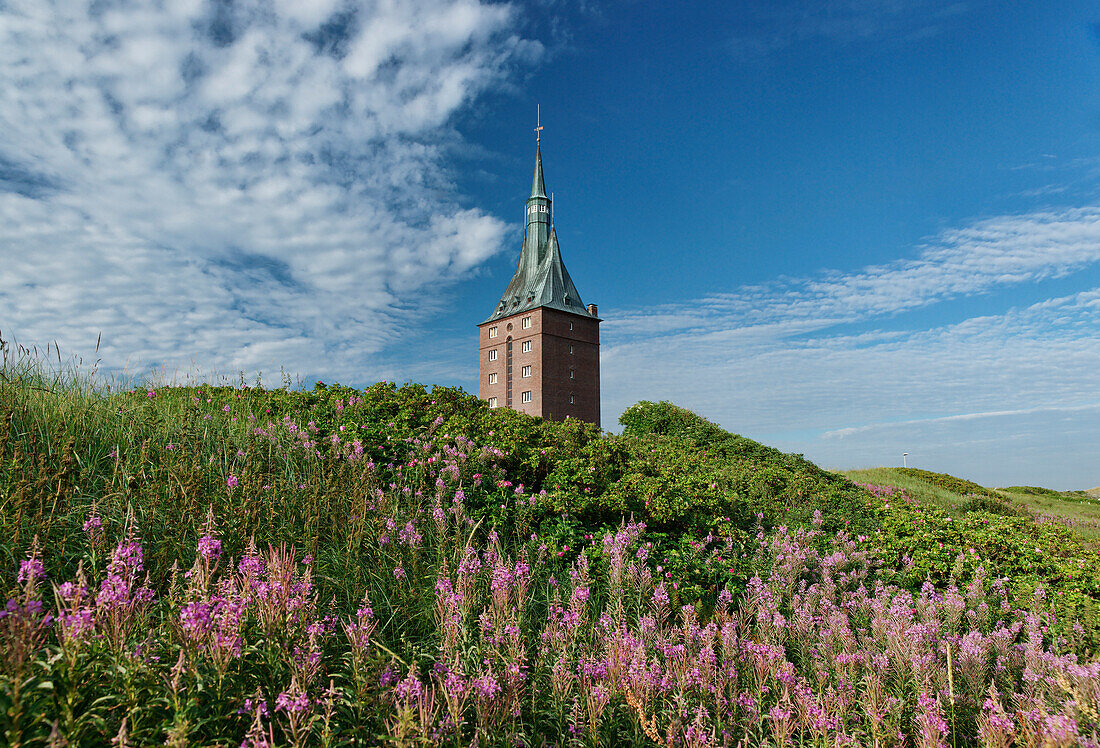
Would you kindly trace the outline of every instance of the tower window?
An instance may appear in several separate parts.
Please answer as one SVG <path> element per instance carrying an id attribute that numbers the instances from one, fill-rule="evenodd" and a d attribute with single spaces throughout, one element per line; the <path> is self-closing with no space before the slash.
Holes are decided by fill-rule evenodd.
<path id="1" fill-rule="evenodd" d="M 569 354 L 572 355 L 574 354 L 574 346 L 571 344 L 569 347 Z"/>
<path id="2" fill-rule="evenodd" d="M 571 369 L 569 373 L 569 378 L 571 379 L 575 379 L 575 370 Z"/>
<path id="3" fill-rule="evenodd" d="M 488 384 L 492 385 L 498 383 L 498 374 L 494 372 L 489 374 L 488 380 Z"/>
<path id="4" fill-rule="evenodd" d="M 532 391 L 525 391 L 521 393 L 521 402 L 525 403 L 529 403 L 532 399 Z"/>
<path id="5" fill-rule="evenodd" d="M 488 361 L 497 361 L 497 349 L 491 349 L 488 354 Z"/>
<path id="6" fill-rule="evenodd" d="M 521 373 L 521 377 L 531 377 L 532 367 L 529 365 L 522 367 Z"/>
<path id="7" fill-rule="evenodd" d="M 570 397 L 570 404 L 575 404 L 575 397 L 571 392 Z"/>
<path id="8" fill-rule="evenodd" d="M 498 334 L 498 327 L 494 326 L 489 328 L 488 335 L 489 338 L 496 338 Z"/>
<path id="9" fill-rule="evenodd" d="M 532 317 L 528 316 L 521 319 L 521 329 L 529 329 L 531 326 L 531 318 Z"/>
<path id="10" fill-rule="evenodd" d="M 489 406 L 490 408 L 494 408 L 498 407 L 498 402 L 496 397 L 490 397 L 488 401 L 489 402 Z"/>
<path id="11" fill-rule="evenodd" d="M 532 342 L 528 340 L 529 341 L 523 341 L 521 347 L 521 352 L 530 352 L 532 349 Z"/>
<path id="12" fill-rule="evenodd" d="M 573 332 L 574 326 L 573 322 L 570 322 L 569 325 L 569 330 Z"/>

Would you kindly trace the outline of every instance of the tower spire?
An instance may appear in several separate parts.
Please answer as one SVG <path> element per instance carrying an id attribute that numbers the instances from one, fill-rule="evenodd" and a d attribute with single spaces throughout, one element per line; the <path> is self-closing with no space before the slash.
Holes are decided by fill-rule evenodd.
<path id="1" fill-rule="evenodd" d="M 545 189 L 541 156 L 541 132 L 543 128 L 541 124 L 541 107 L 537 104 L 537 126 L 533 129 L 536 133 L 536 163 L 531 195 L 531 199 L 538 197 L 543 198 L 547 197 Z"/>
<path id="2" fill-rule="evenodd" d="M 553 195 L 546 192 L 541 154 L 541 110 L 539 106 L 536 127 L 536 160 L 531 193 L 525 204 L 525 230 L 516 269 L 490 317 L 480 324 L 479 396 L 492 408 L 507 407 L 554 420 L 574 418 L 600 425 L 599 319 L 595 305 L 584 305 L 563 261 L 553 217 Z"/>
<path id="3" fill-rule="evenodd" d="M 547 199 L 548 197 L 546 193 L 543 172 L 543 168 L 541 156 L 541 147 L 537 143 L 536 154 L 536 161 L 531 194 L 530 198 L 540 198 Z"/>

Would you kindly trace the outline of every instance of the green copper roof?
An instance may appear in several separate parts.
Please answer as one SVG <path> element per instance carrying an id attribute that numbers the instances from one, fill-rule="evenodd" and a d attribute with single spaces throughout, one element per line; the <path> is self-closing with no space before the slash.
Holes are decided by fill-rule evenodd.
<path id="1" fill-rule="evenodd" d="M 487 322 L 521 312 L 546 307 L 596 319 L 586 308 L 562 260 L 556 232 L 550 223 L 550 199 L 546 196 L 540 148 L 537 148 L 535 169 L 531 197 L 527 200 L 526 231 L 515 273 Z"/>
<path id="2" fill-rule="evenodd" d="M 540 197 L 547 198 L 545 187 L 541 154 L 541 149 L 537 145 L 536 154 L 536 162 L 533 180 L 531 198 Z"/>

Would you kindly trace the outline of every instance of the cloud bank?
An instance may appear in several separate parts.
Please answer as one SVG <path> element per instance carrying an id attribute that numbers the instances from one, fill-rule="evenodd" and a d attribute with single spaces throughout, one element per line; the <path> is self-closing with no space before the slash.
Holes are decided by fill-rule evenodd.
<path id="1" fill-rule="evenodd" d="M 314 370 L 322 358 L 330 375 L 367 377 L 372 355 L 437 298 L 438 292 L 500 249 L 506 228 L 497 218 L 462 206 L 443 168 L 448 151 L 461 143 L 446 123 L 484 89 L 540 56 L 541 46 L 514 35 L 512 8 L 469 0 L 211 2 L 96 2 L 13 0 L 0 7 L 0 67 L 6 74 L 0 97 L 0 325 L 6 337 L 86 352 L 103 332 L 102 357 L 112 364 L 225 371 Z"/>
<path id="2" fill-rule="evenodd" d="M 919 249 L 916 258 L 845 273 L 836 272 L 741 289 L 652 310 L 612 310 L 606 313 L 603 356 L 604 420 L 611 424 L 624 407 L 639 399 L 669 399 L 700 412 L 730 428 L 838 468 L 900 463 L 901 452 L 910 452 L 910 464 L 959 473 L 993 484 L 1038 482 L 1065 487 L 1089 487 L 1100 482 L 1092 453 L 1100 435 L 1100 288 L 1093 287 L 1021 305 L 1014 295 L 1070 276 L 1081 286 L 1100 263 L 1100 208 L 1087 207 L 992 218 L 945 232 Z M 951 301 L 975 299 L 982 313 L 952 310 Z"/>

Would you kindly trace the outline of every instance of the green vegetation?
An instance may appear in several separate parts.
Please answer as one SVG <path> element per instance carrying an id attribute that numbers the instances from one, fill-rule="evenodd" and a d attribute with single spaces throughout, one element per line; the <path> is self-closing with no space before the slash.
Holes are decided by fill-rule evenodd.
<path id="1" fill-rule="evenodd" d="M 1004 488 L 988 488 L 954 476 L 909 468 L 875 468 L 843 472 L 844 476 L 856 482 L 895 486 L 920 505 L 938 508 L 958 519 L 972 512 L 1023 518 L 1042 525 L 1050 525 L 1069 532 L 1073 540 L 1073 553 L 1087 554 L 1091 551 L 1100 549 L 1100 501 L 1087 491 L 1061 491 L 1035 486 L 1015 486 Z M 1051 538 L 1061 537 L 1056 532 Z"/>
<path id="2" fill-rule="evenodd" d="M 921 504 L 937 508 L 954 515 L 962 515 L 967 500 L 966 496 L 943 486 L 928 481 L 919 475 L 915 475 L 903 468 L 872 468 L 859 470 L 843 471 L 843 476 L 857 483 L 894 486 L 905 491 L 909 497 Z"/>
<path id="3" fill-rule="evenodd" d="M 992 684 L 1009 696 L 1024 688 L 1024 656 L 1008 658 L 997 676 L 984 664 L 1002 644 L 1043 665 L 1042 690 L 1027 691 L 1036 714 L 1076 720 L 1082 736 L 1097 726 L 1073 704 L 1088 703 L 1100 677 L 1074 675 L 1056 653 L 1091 657 L 1099 644 L 1100 560 L 1066 526 L 1034 521 L 1019 501 L 1064 501 L 1091 511 L 1091 503 L 1032 492 L 993 492 L 960 479 L 921 471 L 861 471 L 846 478 L 733 433 L 670 403 L 641 402 L 625 411 L 619 437 L 575 421 L 556 423 L 495 408 L 457 389 L 380 383 L 364 390 L 321 384 L 306 392 L 252 387 L 114 387 L 24 360 L 6 360 L 0 375 L 0 582 L 11 599 L 0 620 L 0 701 L 7 744 L 43 744 L 52 730 L 71 743 L 373 744 L 513 744 L 523 736 L 576 745 L 699 742 L 701 735 L 753 744 L 832 744 L 849 738 L 893 746 L 895 734 L 950 722 L 957 744 L 976 744 L 984 721 L 1002 707 L 984 703 Z M 966 636 L 973 668 L 949 715 L 940 700 Z M 814 717 L 853 683 L 852 702 L 827 724 Z M 910 639 L 923 650 L 919 672 L 898 647 Z M 900 663 L 882 672 L 863 652 Z M 883 713 L 868 724 L 858 700 Z M 688 683 L 672 673 L 693 673 L 703 680 Z"/>
<path id="4" fill-rule="evenodd" d="M 994 499 L 999 498 L 995 492 L 971 481 L 946 474 L 913 468 L 896 469 L 900 474 L 915 478 L 937 487 L 953 493 L 965 496 L 970 495 L 983 496 Z"/>
<path id="5" fill-rule="evenodd" d="M 1000 515 L 1025 517 L 1029 516 L 1028 512 L 1008 501 L 1000 494 L 970 481 L 946 474 L 911 468 L 874 468 L 861 470 L 846 471 L 842 474 L 854 482 L 894 486 L 905 491 L 907 496 L 921 504 L 938 508 L 956 517 L 960 517 L 969 512 L 977 511 Z"/>
<path id="6" fill-rule="evenodd" d="M 1033 516 L 1037 522 L 1065 527 L 1084 542 L 1087 547 L 1100 551 L 1100 498 L 1094 497 L 1085 491 L 1058 491 L 1035 487 L 1009 487 L 997 489 L 1012 504 Z"/>
<path id="7" fill-rule="evenodd" d="M 986 547 L 988 525 L 1001 534 L 989 573 L 1011 575 L 1023 585 L 1068 584 L 1069 575 L 1053 559 L 1096 561 L 1071 535 L 1088 538 L 1099 515 L 1092 500 L 1038 492 L 995 491 L 953 476 L 914 469 L 882 468 L 835 475 L 803 459 L 730 433 L 698 415 L 669 403 L 638 402 L 622 414 L 623 435 L 608 436 L 589 424 L 549 422 L 506 409 L 494 409 L 457 389 L 381 383 L 362 391 L 319 383 L 312 391 L 266 390 L 254 386 L 109 389 L 70 373 L 49 375 L 39 366 L 6 369 L 0 427 L 0 487 L 8 493 L 0 518 L 7 575 L 37 535 L 49 569 L 71 574 L 80 558 L 71 539 L 94 507 L 117 533 L 132 513 L 143 535 L 156 541 L 145 562 L 155 584 L 165 581 L 173 565 L 190 558 L 207 508 L 231 520 L 221 528 L 226 550 L 237 554 L 252 538 L 259 544 L 287 542 L 310 554 L 344 558 L 323 584 L 343 602 L 354 600 L 362 571 L 347 553 L 362 534 L 346 517 L 363 513 L 363 479 L 346 459 L 350 450 L 362 450 L 362 459 L 400 467 L 416 450 L 413 441 L 437 432 L 478 445 L 486 472 L 480 478 L 538 498 L 523 510 L 500 502 L 501 491 L 467 492 L 467 512 L 484 527 L 537 532 L 570 549 L 627 519 L 645 523 L 654 558 L 678 578 L 678 596 L 687 601 L 727 584 L 743 587 L 757 531 L 809 525 L 816 515 L 823 530 L 884 539 L 877 549 L 886 568 L 915 564 L 905 575 L 911 584 L 945 579 L 961 547 Z M 940 510 L 921 513 L 920 522 L 955 521 L 951 533 L 924 538 L 943 553 L 910 552 L 911 534 L 897 525 L 911 521 L 904 505 Z M 707 536 L 731 537 L 740 550 L 722 570 L 706 563 L 694 547 Z M 885 510 L 858 483 L 897 487 L 910 499 Z M 1045 510 L 1042 527 L 1030 519 L 1036 509 Z M 225 490 L 231 475 L 241 490 Z"/>
<path id="8" fill-rule="evenodd" d="M 1049 496 L 1060 497 L 1064 494 L 1056 490 L 1034 486 L 1012 486 L 999 489 L 998 490 L 1011 493 L 1039 496 Z"/>

